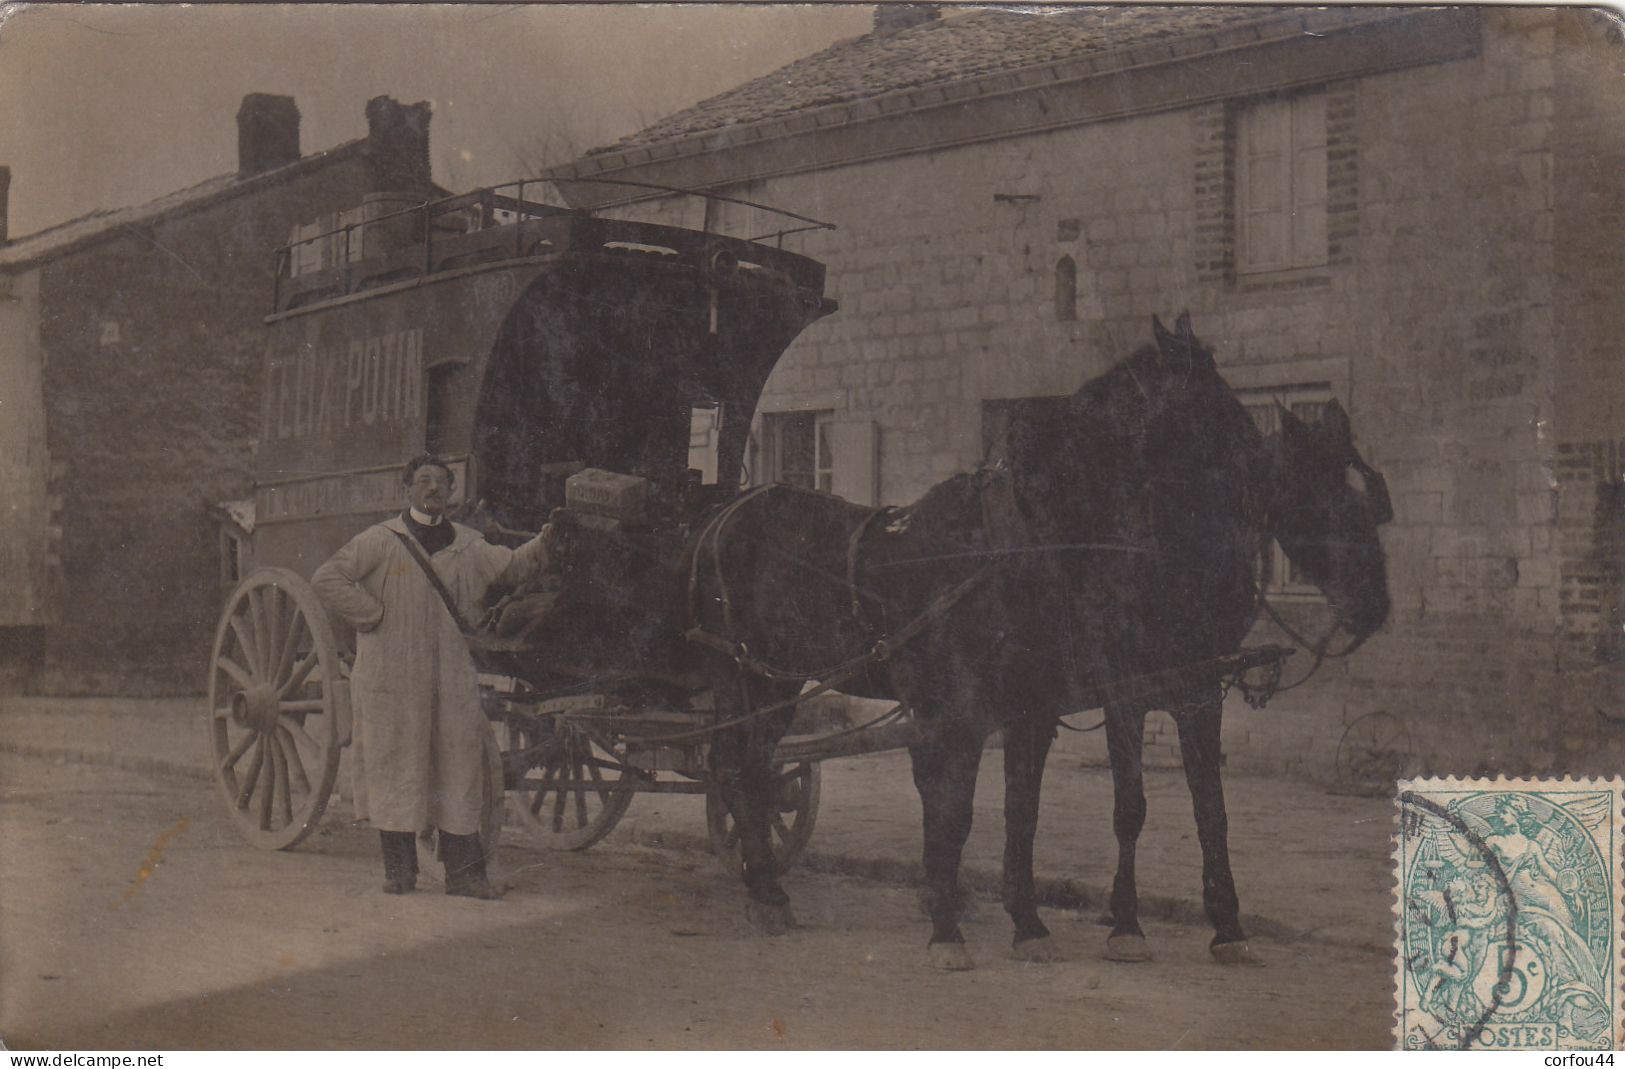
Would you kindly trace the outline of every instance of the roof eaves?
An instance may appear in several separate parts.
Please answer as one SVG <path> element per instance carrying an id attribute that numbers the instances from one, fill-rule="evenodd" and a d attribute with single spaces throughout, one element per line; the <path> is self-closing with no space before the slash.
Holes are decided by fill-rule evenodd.
<path id="1" fill-rule="evenodd" d="M 99 209 L 0 246 L 0 269 L 17 268 L 56 256 L 65 255 L 114 236 L 124 227 L 199 209 L 217 202 L 256 191 L 263 187 L 298 176 L 306 171 L 358 154 L 368 142 L 362 137 L 309 155 L 275 169 L 237 180 L 231 175 L 218 175 L 187 188 L 164 195 L 144 203 L 117 209 Z M 68 233 L 77 226 L 86 228 L 77 233 Z"/>
<path id="2" fill-rule="evenodd" d="M 638 166 L 654 158 L 669 159 L 699 155 L 730 145 L 794 135 L 833 126 L 935 107 L 953 101 L 1023 91 L 1137 67 L 1158 65 L 1240 48 L 1304 32 L 1323 34 L 1394 17 L 1395 7 L 1373 7 L 1369 14 L 1350 9 L 1277 13 L 1222 28 L 1205 30 L 1153 42 L 1143 42 L 1104 52 L 1050 60 L 1030 66 L 992 72 L 956 81 L 904 87 L 869 97 L 774 115 L 746 124 L 701 129 L 658 141 L 594 150 L 579 159 L 544 173 L 544 177 L 584 176 L 580 165 L 590 162 L 591 173 L 599 174 Z M 1429 9 L 1418 7 L 1399 10 L 1418 11 Z"/>

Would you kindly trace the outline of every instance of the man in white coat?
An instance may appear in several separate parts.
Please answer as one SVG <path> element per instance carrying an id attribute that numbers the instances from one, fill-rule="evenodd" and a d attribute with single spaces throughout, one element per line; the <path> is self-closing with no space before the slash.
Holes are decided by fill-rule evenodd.
<path id="1" fill-rule="evenodd" d="M 356 628 L 357 650 L 352 676 L 354 789 L 357 815 L 380 829 L 387 894 L 413 891 L 417 874 L 416 833 L 438 828 L 447 894 L 489 899 L 501 896 L 488 880 L 479 839 L 485 771 L 484 748 L 491 729 L 480 704 L 475 668 L 463 634 L 464 620 L 477 619 L 486 590 L 493 584 L 518 585 L 547 566 L 546 530 L 516 550 L 489 544 L 479 532 L 451 522 L 445 515 L 455 476 L 445 461 L 427 453 L 408 462 L 403 475 L 409 507 L 399 515 L 364 530 L 316 570 L 311 583 L 325 605 Z M 455 616 L 421 564 L 430 565 L 459 612 Z M 422 564 L 406 540 L 421 549 Z"/>

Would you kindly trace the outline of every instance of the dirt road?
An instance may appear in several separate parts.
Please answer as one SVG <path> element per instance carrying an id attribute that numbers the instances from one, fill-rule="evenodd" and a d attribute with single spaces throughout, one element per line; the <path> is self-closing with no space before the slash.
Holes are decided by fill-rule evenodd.
<path id="1" fill-rule="evenodd" d="M 1347 950 L 1256 942 L 1269 967 L 1228 971 L 1208 962 L 1204 930 L 1162 925 L 1149 930 L 1158 960 L 1133 967 L 1099 960 L 1102 932 L 1088 917 L 1052 912 L 1050 923 L 1071 961 L 1042 967 L 1010 958 L 1007 921 L 996 902 L 984 901 L 966 931 L 980 968 L 952 975 L 926 967 L 926 927 L 911 889 L 798 872 L 790 882 L 801 927 L 774 940 L 749 930 L 736 885 L 710 857 L 618 845 L 569 856 L 509 846 L 498 868 L 511 893 L 499 904 L 452 899 L 438 893 L 383 896 L 373 833 L 335 822 L 294 853 L 265 853 L 241 844 L 210 785 L 191 780 L 0 756 L 0 1034 L 10 1048 L 112 1048 L 1083 1048 L 1384 1047 L 1390 1039 L 1388 959 Z"/>

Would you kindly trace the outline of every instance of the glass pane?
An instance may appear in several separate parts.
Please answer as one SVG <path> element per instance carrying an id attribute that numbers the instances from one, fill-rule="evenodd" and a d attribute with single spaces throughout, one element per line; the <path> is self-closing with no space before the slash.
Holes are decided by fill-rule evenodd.
<path id="1" fill-rule="evenodd" d="M 1292 108 L 1292 138 L 1295 149 L 1313 146 L 1324 146 L 1326 141 L 1325 128 L 1325 97 L 1319 94 L 1295 98 Z"/>
<path id="2" fill-rule="evenodd" d="M 1254 266 L 1283 264 L 1286 260 L 1286 221 L 1284 215 L 1279 213 L 1262 213 L 1249 216 L 1247 220 L 1246 245 L 1248 263 Z"/>
<path id="3" fill-rule="evenodd" d="M 776 481 L 809 488 L 814 487 L 813 448 L 814 415 L 810 412 L 773 414 L 777 462 Z"/>
<path id="4" fill-rule="evenodd" d="M 1326 213 L 1324 205 L 1307 205 L 1299 208 L 1292 216 L 1292 233 L 1293 265 L 1306 266 L 1325 263 L 1327 258 L 1327 238 Z"/>
<path id="5" fill-rule="evenodd" d="M 1284 159 L 1279 156 L 1262 156 L 1249 160 L 1246 189 L 1248 211 L 1275 211 L 1285 207 L 1284 186 Z"/>
<path id="6" fill-rule="evenodd" d="M 1295 154 L 1293 168 L 1293 186 L 1294 200 L 1297 205 L 1324 204 L 1327 194 L 1327 166 L 1324 146 L 1310 149 L 1300 149 Z"/>
<path id="7" fill-rule="evenodd" d="M 1289 407 L 1292 413 L 1305 423 L 1312 424 L 1318 424 L 1322 421 L 1328 402 L 1323 400 L 1314 401 L 1293 401 Z"/>

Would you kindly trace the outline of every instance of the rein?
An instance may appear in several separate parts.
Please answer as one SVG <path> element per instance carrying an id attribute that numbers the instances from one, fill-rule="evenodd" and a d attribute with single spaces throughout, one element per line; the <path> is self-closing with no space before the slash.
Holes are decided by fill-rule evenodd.
<path id="1" fill-rule="evenodd" d="M 723 565 L 724 532 L 747 503 L 778 486 L 771 483 L 749 491 L 719 511 L 701 530 L 690 566 L 688 589 L 691 618 L 695 617 L 703 557 L 709 552 L 726 634 L 717 634 L 697 625 L 683 632 L 685 639 L 731 658 L 740 671 L 741 688 L 747 688 L 749 675 L 784 683 L 820 680 L 816 686 L 793 697 L 702 728 L 635 740 L 641 742 L 673 742 L 710 735 L 793 707 L 838 687 L 874 665 L 882 663 L 941 619 L 988 578 L 998 564 L 997 558 L 933 599 L 921 612 L 890 634 L 876 636 L 865 651 L 822 670 L 806 672 L 780 670 L 752 656 L 746 643 L 729 635 L 737 634 L 731 597 Z M 998 555 L 1014 551 L 1026 538 L 1028 529 L 1015 499 L 1013 481 L 1004 467 L 981 468 L 975 475 L 985 535 Z M 893 507 L 876 508 L 859 523 L 848 540 L 846 559 L 850 606 L 854 619 L 869 632 L 877 630 L 863 607 L 859 571 L 862 543 L 879 520 L 893 518 L 904 510 Z"/>

